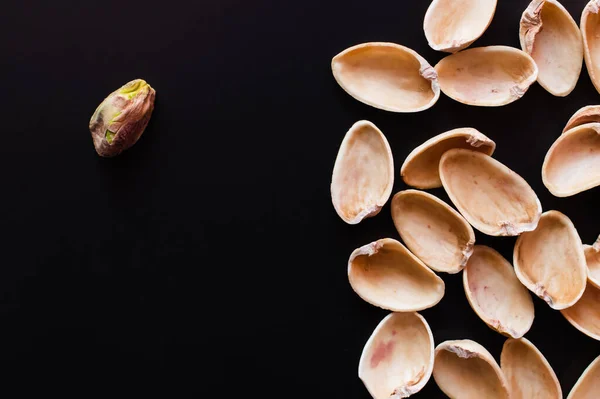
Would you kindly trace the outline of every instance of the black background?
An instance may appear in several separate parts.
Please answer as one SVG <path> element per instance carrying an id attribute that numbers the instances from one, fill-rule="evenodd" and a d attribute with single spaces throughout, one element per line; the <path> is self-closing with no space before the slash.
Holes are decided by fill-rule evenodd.
<path id="1" fill-rule="evenodd" d="M 416 114 L 393 114 L 356 102 L 335 83 L 330 70 L 331 57 L 348 47 L 366 41 L 393 41 L 414 49 L 434 65 L 445 55 L 429 48 L 421 28 L 428 1 L 249 1 L 219 0 L 155 2 L 105 1 L 4 2 L 0 18 L 1 126 L 2 208 L 0 282 L 0 352 L 5 390 L 18 388 L 13 398 L 40 392 L 79 396 L 162 394 L 168 397 L 203 397 L 210 391 L 226 397 L 298 397 L 369 398 L 356 372 L 363 345 L 386 312 L 365 303 L 350 289 L 345 270 L 351 250 L 382 237 L 398 238 L 387 205 L 378 216 L 351 227 L 335 214 L 328 189 L 335 157 L 345 132 L 358 119 L 372 120 L 388 137 L 398 169 L 409 152 L 428 138 L 462 125 L 476 128 L 497 142 L 495 157 L 524 177 L 538 193 L 544 210 L 557 209 L 570 216 L 585 243 L 592 243 L 600 232 L 597 223 L 597 188 L 565 199 L 554 198 L 541 183 L 541 166 L 545 153 L 576 109 L 600 102 L 584 67 L 577 87 L 567 98 L 555 98 L 535 83 L 520 101 L 498 108 L 469 107 L 442 96 L 433 108 Z M 157 91 L 156 109 L 145 133 L 133 148 L 113 160 L 97 157 L 87 126 L 95 107 L 114 89 L 134 78 L 145 78 Z M 565 397 L 585 367 L 600 353 L 600 344 L 582 334 L 536 297 L 534 326 L 526 336 L 544 353 L 559 377 Z M 461 275 L 443 275 L 447 293 L 439 305 L 422 312 L 433 330 L 435 341 L 469 338 L 480 342 L 498 359 L 505 338 L 489 329 L 472 311 L 464 296 Z M 491 27 L 471 47 L 498 44 L 518 47 L 518 24 L 528 1 L 500 0 Z M 510 261 L 515 238 L 491 238 L 477 232 L 477 242 L 495 247 Z M 443 398 L 432 378 L 416 398 Z M 562 1 L 578 22 L 586 0 Z M 406 187 L 397 174 L 394 193 Z M 430 191 L 448 201 L 442 188 Z"/>

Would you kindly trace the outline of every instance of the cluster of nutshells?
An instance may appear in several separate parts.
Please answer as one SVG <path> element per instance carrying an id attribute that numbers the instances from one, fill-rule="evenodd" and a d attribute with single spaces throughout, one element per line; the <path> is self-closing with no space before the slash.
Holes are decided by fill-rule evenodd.
<path id="1" fill-rule="evenodd" d="M 373 331 L 363 350 L 357 373 L 374 399 L 405 398 L 421 390 L 432 376 L 442 391 L 452 398 L 562 398 L 561 388 L 554 372 L 541 352 L 524 337 L 534 323 L 534 307 L 530 291 L 560 312 L 573 326 L 588 336 L 600 341 L 600 237 L 594 245 L 584 245 L 572 221 L 564 214 L 555 210 L 544 211 L 535 192 L 522 177 L 494 157 L 496 142 L 472 127 L 459 128 L 435 136 L 411 151 L 400 168 L 400 176 L 410 188 L 392 195 L 395 172 L 393 153 L 383 132 L 371 121 L 361 120 L 352 125 L 341 143 L 332 173 L 331 198 L 336 212 L 344 222 L 353 225 L 378 214 L 389 200 L 392 219 L 401 240 L 382 238 L 354 250 L 348 260 L 348 280 L 355 293 L 368 303 L 390 312 Z M 354 98 L 373 107 L 392 112 L 419 112 L 434 106 L 441 92 L 461 103 L 478 106 L 501 106 L 519 99 L 535 81 L 554 96 L 567 96 L 578 82 L 584 58 L 595 88 L 600 92 L 600 46 L 600 12 L 600 0 L 591 0 L 582 13 L 580 29 L 568 12 L 557 0 L 533 0 L 523 13 L 519 33 L 522 50 L 506 46 L 493 46 L 465 49 L 485 32 L 494 17 L 497 0 L 433 0 L 425 15 L 424 31 L 431 48 L 450 53 L 434 67 L 413 50 L 395 43 L 379 42 L 358 44 L 332 57 L 332 74 L 340 86 Z M 542 183 L 557 197 L 570 196 L 600 185 L 600 105 L 584 107 L 573 115 L 547 154 L 542 167 Z M 498 364 L 484 347 L 471 340 L 446 341 L 435 346 L 431 328 L 419 311 L 435 306 L 445 295 L 445 283 L 436 273 L 462 273 L 465 295 L 474 312 L 488 327 L 507 337 Z M 600 356 L 585 371 L 568 396 L 572 399 L 600 396 Z M 492 248 L 475 244 L 475 230 L 489 236 L 515 236 L 513 264 Z M 453 207 L 424 189 L 444 188 Z"/>

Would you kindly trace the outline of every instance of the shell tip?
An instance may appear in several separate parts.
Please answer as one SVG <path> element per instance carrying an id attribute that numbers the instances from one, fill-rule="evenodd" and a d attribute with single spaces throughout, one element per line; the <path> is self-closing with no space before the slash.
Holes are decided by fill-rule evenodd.
<path id="1" fill-rule="evenodd" d="M 520 99 L 525 94 L 528 89 L 528 87 L 523 87 L 519 85 L 512 86 L 509 91 L 511 92 L 510 93 L 513 98 Z"/>
<path id="2" fill-rule="evenodd" d="M 553 307 L 554 304 L 552 299 L 546 290 L 544 286 L 539 283 L 537 283 L 534 288 L 534 290 L 535 294 L 546 302 L 547 302 L 550 307 Z"/>
<path id="3" fill-rule="evenodd" d="M 504 222 L 500 222 L 500 229 L 501 235 L 506 236 L 515 236 L 520 234 L 520 233 L 519 229 L 514 226 L 512 222 L 506 221 L 502 221 Z"/>
<path id="4" fill-rule="evenodd" d="M 478 356 L 475 352 L 468 350 L 459 346 L 454 345 L 450 345 L 447 349 L 449 351 L 456 354 L 458 357 L 466 359 L 472 358 Z"/>
<path id="5" fill-rule="evenodd" d="M 474 241 L 469 241 L 465 246 L 463 250 L 462 251 L 462 258 L 460 262 L 460 267 L 463 268 L 467 266 L 468 261 L 473 253 L 474 249 Z"/>
<path id="6" fill-rule="evenodd" d="M 592 247 L 595 252 L 600 252 L 600 236 L 598 236 L 598 237 L 594 243 L 593 243 Z"/>
<path id="7" fill-rule="evenodd" d="M 595 13 L 593 14 L 598 14 L 600 10 L 600 0 L 591 0 L 587 5 L 586 9 L 590 12 Z"/>
<path id="8" fill-rule="evenodd" d="M 468 137 L 466 141 L 466 143 L 473 147 L 478 148 L 485 144 L 489 144 L 489 140 L 485 139 L 482 135 L 471 133 Z"/>
<path id="9" fill-rule="evenodd" d="M 438 77 L 437 73 L 434 68 L 430 65 L 425 65 L 427 66 L 422 66 L 419 72 L 422 77 L 428 80 L 433 81 L 437 81 Z"/>

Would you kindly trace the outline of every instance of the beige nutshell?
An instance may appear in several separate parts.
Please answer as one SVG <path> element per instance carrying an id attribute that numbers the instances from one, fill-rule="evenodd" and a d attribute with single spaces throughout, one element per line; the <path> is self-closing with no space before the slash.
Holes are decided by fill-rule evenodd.
<path id="1" fill-rule="evenodd" d="M 350 47 L 333 57 L 331 65 L 333 75 L 339 85 L 350 95 L 361 102 L 382 110 L 401 113 L 407 113 L 423 111 L 433 106 L 439 98 L 440 91 L 436 72 L 426 60 L 412 49 L 398 44 L 386 42 L 369 42 Z"/>
<path id="2" fill-rule="evenodd" d="M 465 127 L 451 130 L 440 134 L 428 140 L 416 148 L 408 155 L 401 168 L 401 176 L 406 184 L 421 189 L 429 189 L 441 187 L 442 183 L 439 174 L 439 163 L 442 156 L 447 150 L 455 148 L 463 148 L 470 149 L 484 153 L 491 156 L 496 148 L 496 143 L 474 128 Z"/>
<path id="3" fill-rule="evenodd" d="M 582 243 L 578 233 L 570 219 L 560 212 L 552 210 L 542 214 L 537 227 L 534 231 L 523 233 L 517 240 L 514 248 L 513 261 L 515 272 L 519 280 L 531 291 L 548 303 L 551 308 L 561 310 L 573 306 L 581 297 L 586 287 L 587 269 Z"/>
<path id="4" fill-rule="evenodd" d="M 587 367 L 573 387 L 567 398 L 568 399 L 596 399 L 600 390 L 600 355 Z"/>
<path id="5" fill-rule="evenodd" d="M 542 211 L 540 202 L 536 194 L 524 179 L 516 173 L 497 160 L 483 153 L 465 149 L 451 149 L 444 153 L 441 159 L 439 169 L 443 186 L 451 200 L 458 210 L 473 227 L 485 234 L 493 236 L 516 236 L 525 231 L 531 231 L 536 227 Z"/>
<path id="6" fill-rule="evenodd" d="M 556 0 L 533 0 L 522 14 L 519 33 L 521 48 L 534 59 L 539 69 L 537 82 L 552 95 L 563 97 L 571 93 L 578 81 L 583 64 L 583 45 L 582 36 L 577 24 L 567 10 Z"/>
<path id="7" fill-rule="evenodd" d="M 396 193 L 393 198 L 391 204 L 392 219 L 399 234 L 409 250 L 434 271 L 454 274 L 460 272 L 465 266 L 472 253 L 475 240 L 474 231 L 467 221 L 456 211 L 443 201 L 431 194 L 416 190 L 407 190 Z"/>
<path id="8" fill-rule="evenodd" d="M 333 171 L 330 189 L 334 208 L 342 220 L 351 225 L 360 223 L 363 219 L 377 215 L 388 200 L 392 191 L 394 179 L 394 166 L 392 153 L 388 141 L 380 130 L 371 122 L 363 120 L 355 123 L 346 134 L 342 142 L 337 155 Z"/>
<path id="9" fill-rule="evenodd" d="M 367 342 L 362 352 L 359 363 L 358 375 L 371 395 L 374 399 L 393 399 L 406 398 L 420 391 L 430 379 L 433 367 L 434 345 L 433 335 L 427 322 L 422 316 L 415 312 L 406 313 L 392 313 L 386 316 L 376 328 Z"/>
<path id="10" fill-rule="evenodd" d="M 583 245 L 584 253 L 588 270 L 588 282 L 600 289 L 600 238 L 599 236 L 593 245 Z"/>
<path id="11" fill-rule="evenodd" d="M 576 112 L 573 115 L 569 120 L 563 130 L 563 134 L 564 133 L 573 128 L 579 126 L 589 123 L 595 122 L 600 123 L 600 105 L 589 105 L 591 106 L 586 106 L 580 109 Z"/>
<path id="12" fill-rule="evenodd" d="M 509 339 L 505 341 L 501 354 L 501 368 L 505 376 L 508 383 L 511 399 L 563 399 L 562 390 L 558 379 L 550 364 L 540 351 L 528 339 L 523 338 L 519 339 Z"/>
<path id="13" fill-rule="evenodd" d="M 439 388 L 450 398 L 471 399 L 510 399 L 508 385 L 503 373 L 491 354 L 481 345 L 471 340 L 442 341 L 435 350 L 433 377 Z"/>
<path id="14" fill-rule="evenodd" d="M 489 26 L 495 14 L 497 0 L 433 0 L 425 15 L 423 28 L 430 47 L 435 50 L 453 53 L 465 48 L 481 37 Z"/>
<path id="15" fill-rule="evenodd" d="M 600 94 L 600 37 L 599 33 L 600 29 L 600 18 L 599 14 L 600 8 L 600 0 L 591 0 L 585 7 L 582 13 L 580 23 L 580 27 L 583 39 L 584 51 L 584 59 L 591 81 L 596 89 Z"/>
<path id="16" fill-rule="evenodd" d="M 416 311 L 429 308 L 437 304 L 444 297 L 445 287 L 444 281 L 399 242 L 390 238 L 384 238 L 358 248 L 351 253 L 348 263 L 348 279 L 353 290 L 366 302 L 384 309 L 400 312 Z"/>
<path id="17" fill-rule="evenodd" d="M 577 329 L 586 335 L 596 340 L 600 340 L 600 290 L 592 284 L 588 283 L 582 296 L 575 304 L 568 308 L 560 311 L 564 317 Z"/>
<path id="18" fill-rule="evenodd" d="M 511 264 L 495 250 L 486 246 L 476 245 L 463 273 L 463 285 L 469 303 L 477 315 L 492 329 L 506 336 L 513 338 L 520 338 L 528 332 L 532 325 L 534 318 L 534 306 L 530 294 L 517 278 Z"/>
<path id="19" fill-rule="evenodd" d="M 600 185 L 600 123 L 589 123 L 572 128 L 558 137 L 546 154 L 542 167 L 542 180 L 547 189 L 556 197 L 568 197 L 590 189 Z"/>
<path id="20" fill-rule="evenodd" d="M 502 106 L 513 102 L 521 98 L 536 80 L 538 75 L 538 68 L 533 58 L 521 50 L 507 46 L 488 46 L 486 47 L 470 48 L 443 58 L 435 67 L 437 73 L 441 91 L 449 97 L 461 103 L 469 105 L 488 107 Z"/>

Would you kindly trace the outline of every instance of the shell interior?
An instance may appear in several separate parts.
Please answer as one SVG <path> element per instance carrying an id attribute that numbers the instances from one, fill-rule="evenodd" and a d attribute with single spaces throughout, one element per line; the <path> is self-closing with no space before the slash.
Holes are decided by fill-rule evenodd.
<path id="1" fill-rule="evenodd" d="M 600 355 L 590 364 L 582 374 L 572 389 L 567 399 L 594 399 L 598 397 L 598 392 L 600 392 Z"/>
<path id="2" fill-rule="evenodd" d="M 592 105 L 590 106 L 586 106 L 580 109 L 574 113 L 567 123 L 564 129 L 563 128 L 563 133 L 577 126 L 589 123 L 596 122 L 600 123 L 600 105 Z"/>
<path id="3" fill-rule="evenodd" d="M 581 16 L 580 27 L 582 34 L 584 49 L 584 59 L 591 80 L 597 91 L 600 91 L 600 17 L 599 13 L 600 7 L 600 0 L 591 0 L 584 9 Z"/>
<path id="4" fill-rule="evenodd" d="M 561 311 L 563 315 L 573 326 L 586 335 L 596 340 L 600 340 L 600 289 L 591 284 L 587 284 L 585 291 L 582 296 L 574 305 Z"/>

